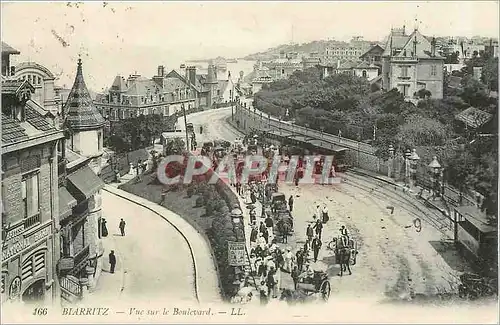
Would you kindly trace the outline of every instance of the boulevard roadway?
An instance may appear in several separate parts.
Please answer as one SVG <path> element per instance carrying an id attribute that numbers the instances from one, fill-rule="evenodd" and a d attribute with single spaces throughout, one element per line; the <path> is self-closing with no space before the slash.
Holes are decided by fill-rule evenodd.
<path id="1" fill-rule="evenodd" d="M 285 184 L 280 184 L 279 190 L 288 196 L 295 195 L 293 215 L 295 224 L 295 234 L 289 240 L 289 245 L 294 251 L 304 243 L 307 224 L 311 221 L 317 204 L 326 204 L 329 210 L 330 220 L 325 226 L 323 232 L 323 243 L 318 262 L 312 267 L 327 271 L 331 279 L 332 287 L 332 297 L 340 295 L 347 297 L 362 297 L 370 296 L 407 298 L 411 292 L 423 294 L 455 291 L 458 273 L 468 269 L 452 251 L 441 254 L 436 250 L 442 250 L 448 243 L 440 231 L 432 227 L 415 210 L 393 198 L 382 188 L 377 189 L 378 195 L 374 195 L 356 185 L 347 173 L 347 181 L 340 184 L 322 186 L 313 184 L 296 186 Z M 203 142 L 218 139 L 233 141 L 244 136 L 226 122 L 231 115 L 231 107 L 195 113 L 188 116 L 188 121 L 194 124 L 199 145 Z M 339 235 L 339 227 L 344 224 L 358 243 L 357 264 L 352 267 L 353 275 L 338 276 L 338 266 L 334 264 L 333 252 L 327 249 L 328 242 Z M 422 230 L 418 233 L 412 223 L 417 215 L 422 218 Z M 356 176 L 357 181 L 369 186 L 374 183 L 368 179 Z M 390 213 L 388 206 L 395 206 L 394 213 Z M 199 125 L 203 125 L 203 134 L 199 134 Z"/>

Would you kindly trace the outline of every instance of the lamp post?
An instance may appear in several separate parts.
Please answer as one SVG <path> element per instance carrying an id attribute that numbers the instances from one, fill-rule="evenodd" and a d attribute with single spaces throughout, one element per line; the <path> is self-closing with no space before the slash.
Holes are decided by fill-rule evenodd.
<path id="1" fill-rule="evenodd" d="M 389 154 L 388 165 L 388 177 L 391 177 L 392 175 L 393 162 L 394 154 L 395 150 L 392 144 L 390 144 L 388 150 Z"/>
<path id="2" fill-rule="evenodd" d="M 238 224 L 243 223 L 242 221 L 243 217 L 243 214 L 240 208 L 235 208 L 231 211 L 231 215 L 232 221 L 235 226 Z M 236 232 L 235 230 L 236 240 L 239 241 L 238 234 L 237 230 Z"/>
<path id="3" fill-rule="evenodd" d="M 442 166 L 439 163 L 436 156 L 434 156 L 432 161 L 431 162 L 428 166 L 431 170 L 432 174 L 433 186 L 433 191 L 434 195 L 432 196 L 439 196 L 440 192 L 440 188 L 439 184 L 440 176 L 442 170 Z"/>
<path id="4" fill-rule="evenodd" d="M 409 185 L 410 183 L 410 188 L 414 187 L 416 184 L 416 171 L 418 162 L 420 159 L 420 158 L 416 152 L 416 149 L 413 149 L 411 154 L 409 158 L 410 162 L 410 180 Z"/>
<path id="5" fill-rule="evenodd" d="M 404 182 L 406 186 L 409 185 L 409 159 L 411 155 L 411 153 L 409 149 L 406 149 L 404 154 L 405 172 Z"/>
<path id="6" fill-rule="evenodd" d="M 231 120 L 234 121 L 234 86 L 233 84 L 233 89 L 228 91 L 230 92 L 231 109 Z"/>

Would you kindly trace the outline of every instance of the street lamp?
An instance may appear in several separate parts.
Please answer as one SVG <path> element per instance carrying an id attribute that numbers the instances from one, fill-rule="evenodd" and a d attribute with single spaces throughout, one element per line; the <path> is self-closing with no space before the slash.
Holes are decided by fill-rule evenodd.
<path id="1" fill-rule="evenodd" d="M 413 149 L 411 154 L 409 158 L 410 160 L 410 188 L 415 186 L 416 177 L 417 165 L 420 158 L 416 152 L 416 149 Z"/>
<path id="2" fill-rule="evenodd" d="M 442 166 L 439 163 L 436 156 L 434 156 L 432 161 L 431 162 L 428 166 L 431 170 L 433 177 L 434 192 L 438 197 L 439 195 L 439 182 L 440 174 L 442 170 Z"/>
<path id="3" fill-rule="evenodd" d="M 388 177 L 391 177 L 392 175 L 393 162 L 393 158 L 394 156 L 395 150 L 392 144 L 389 144 L 388 153 L 389 151 L 388 169 Z"/>
<path id="4" fill-rule="evenodd" d="M 411 153 L 409 149 L 406 149 L 405 153 L 404 153 L 405 171 L 405 185 L 408 185 L 409 183 L 409 159 L 411 155 Z"/>

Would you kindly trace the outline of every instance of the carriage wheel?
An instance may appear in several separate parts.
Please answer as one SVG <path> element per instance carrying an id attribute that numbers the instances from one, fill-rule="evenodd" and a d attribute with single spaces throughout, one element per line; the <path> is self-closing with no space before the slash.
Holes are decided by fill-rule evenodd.
<path id="1" fill-rule="evenodd" d="M 334 250 L 335 250 L 336 244 L 336 242 L 332 240 L 332 241 L 329 242 L 327 246 L 329 248 L 327 249 Z"/>
<path id="2" fill-rule="evenodd" d="M 324 301 L 328 301 L 330 295 L 331 289 L 329 281 L 325 280 L 326 281 L 323 281 L 320 287 L 320 292 Z"/>

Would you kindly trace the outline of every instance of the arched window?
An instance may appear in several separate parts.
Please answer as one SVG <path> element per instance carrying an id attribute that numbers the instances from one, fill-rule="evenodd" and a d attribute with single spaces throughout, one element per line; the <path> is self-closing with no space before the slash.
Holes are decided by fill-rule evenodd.
<path id="1" fill-rule="evenodd" d="M 365 70 L 362 71 L 362 75 L 365 79 L 367 76 L 367 71 Z"/>
<path id="2" fill-rule="evenodd" d="M 39 250 L 25 260 L 22 265 L 22 274 L 21 279 L 23 283 L 33 277 L 39 272 L 45 269 L 45 257 L 46 249 L 41 249 L 43 250 Z"/>

